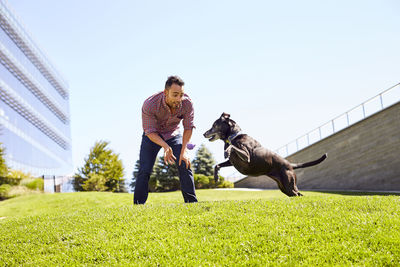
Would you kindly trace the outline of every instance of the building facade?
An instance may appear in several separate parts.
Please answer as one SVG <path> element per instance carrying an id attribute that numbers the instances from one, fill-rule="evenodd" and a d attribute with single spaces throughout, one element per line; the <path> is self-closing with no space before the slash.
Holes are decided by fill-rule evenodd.
<path id="1" fill-rule="evenodd" d="M 47 175 L 64 176 L 72 173 L 72 161 L 70 127 L 69 98 L 68 85 L 35 42 L 15 14 L 4 0 L 0 0 L 0 141 L 5 149 L 6 160 L 9 167 L 27 172 L 37 176 Z"/>

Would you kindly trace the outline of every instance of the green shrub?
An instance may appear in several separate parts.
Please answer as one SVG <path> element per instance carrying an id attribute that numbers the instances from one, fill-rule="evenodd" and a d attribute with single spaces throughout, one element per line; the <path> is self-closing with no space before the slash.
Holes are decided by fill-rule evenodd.
<path id="1" fill-rule="evenodd" d="M 102 175 L 94 173 L 92 173 L 88 175 L 89 177 L 88 179 L 84 181 L 82 187 L 84 191 L 105 191 L 109 188 L 105 185 L 106 181 L 106 178 Z"/>
<path id="2" fill-rule="evenodd" d="M 0 177 L 0 185 L 4 184 L 13 185 L 19 185 L 22 179 L 23 178 L 18 177 L 14 178 L 15 177 Z"/>
<path id="3" fill-rule="evenodd" d="M 220 180 L 216 183 L 214 177 L 212 176 L 208 176 L 201 174 L 194 174 L 194 178 L 195 186 L 196 189 L 201 189 L 220 188 L 233 188 L 234 186 L 232 182 L 226 181 L 225 182 L 224 177 L 220 176 Z"/>
<path id="4" fill-rule="evenodd" d="M 0 185 L 0 200 L 3 200 L 9 198 L 9 192 L 12 186 L 8 184 L 4 184 Z"/>
<path id="5" fill-rule="evenodd" d="M 22 180 L 28 179 L 32 179 L 37 178 L 28 173 L 26 173 L 22 171 L 18 170 L 14 170 L 10 169 L 7 175 L 5 176 L 0 177 L 0 184 L 19 185 L 21 184 Z"/>
<path id="6" fill-rule="evenodd" d="M 22 196 L 33 194 L 41 193 L 41 191 L 33 190 L 30 189 L 25 186 L 21 185 L 16 185 L 18 186 L 11 186 L 10 190 L 8 194 L 8 198 L 10 198 Z"/>
<path id="7" fill-rule="evenodd" d="M 42 178 L 32 178 L 28 179 L 23 179 L 20 184 L 28 188 L 29 189 L 33 190 L 42 191 L 44 190 L 44 182 Z"/>
<path id="8" fill-rule="evenodd" d="M 3 200 L 16 197 L 28 195 L 33 194 L 38 194 L 42 193 L 42 191 L 36 190 L 32 190 L 27 187 L 24 185 L 16 185 L 12 186 L 7 184 L 4 184 L 0 186 L 0 200 Z"/>
<path id="9" fill-rule="evenodd" d="M 219 182 L 217 186 L 217 188 L 234 188 L 234 184 L 232 182 L 223 180 Z"/>
<path id="10" fill-rule="evenodd" d="M 208 176 L 201 174 L 194 174 L 194 178 L 195 186 L 196 189 L 203 189 L 214 188 L 215 186 L 215 181 L 213 177 L 214 176 Z"/>
<path id="11" fill-rule="evenodd" d="M 168 177 L 157 177 L 153 174 L 150 178 L 149 183 L 149 191 L 152 192 L 166 192 L 175 191 L 180 189 L 180 183 L 179 178 L 178 176 Z"/>
<path id="12" fill-rule="evenodd" d="M 24 172 L 20 170 L 14 170 L 10 169 L 8 175 L 6 176 L 17 179 L 36 178 L 33 175 L 28 172 Z"/>
<path id="13" fill-rule="evenodd" d="M 7 174 L 9 170 L 5 160 L 5 149 L 2 145 L 2 143 L 0 143 L 0 176 L 3 177 L 7 176 Z M 2 184 L 1 181 L 0 179 L 0 184 Z"/>

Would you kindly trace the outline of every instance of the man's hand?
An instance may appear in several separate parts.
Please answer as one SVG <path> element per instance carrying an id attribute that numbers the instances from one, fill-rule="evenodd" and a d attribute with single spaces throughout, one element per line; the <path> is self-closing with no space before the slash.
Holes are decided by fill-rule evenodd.
<path id="1" fill-rule="evenodd" d="M 164 147 L 164 161 L 166 165 L 170 164 L 174 164 L 176 159 L 177 158 L 173 155 L 173 151 L 172 148 L 168 146 L 169 147 Z"/>
<path id="2" fill-rule="evenodd" d="M 189 157 L 187 155 L 186 150 L 183 149 L 181 152 L 179 162 L 179 166 L 180 166 L 182 161 L 184 161 L 186 165 L 186 169 L 190 168 L 191 164 Z"/>

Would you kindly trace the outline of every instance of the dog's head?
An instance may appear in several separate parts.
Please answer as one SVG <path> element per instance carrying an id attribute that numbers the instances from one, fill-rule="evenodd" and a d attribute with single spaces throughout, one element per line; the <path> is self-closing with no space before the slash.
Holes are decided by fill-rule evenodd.
<path id="1" fill-rule="evenodd" d="M 219 119 L 216 120 L 213 124 L 210 130 L 207 131 L 203 134 L 205 138 L 208 138 L 210 142 L 214 141 L 219 139 L 226 140 L 228 137 L 232 132 L 236 125 L 235 121 L 231 120 L 230 118 L 230 114 L 224 113 L 223 112 Z"/>

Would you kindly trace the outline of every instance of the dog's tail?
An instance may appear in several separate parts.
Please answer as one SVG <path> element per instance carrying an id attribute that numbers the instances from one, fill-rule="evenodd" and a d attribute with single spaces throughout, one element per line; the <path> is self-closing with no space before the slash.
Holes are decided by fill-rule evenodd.
<path id="1" fill-rule="evenodd" d="M 327 158 L 327 154 L 326 152 L 323 156 L 318 159 L 314 161 L 303 163 L 292 164 L 290 165 L 294 168 L 292 169 L 303 168 L 304 168 L 316 165 L 320 163 L 326 159 Z"/>

